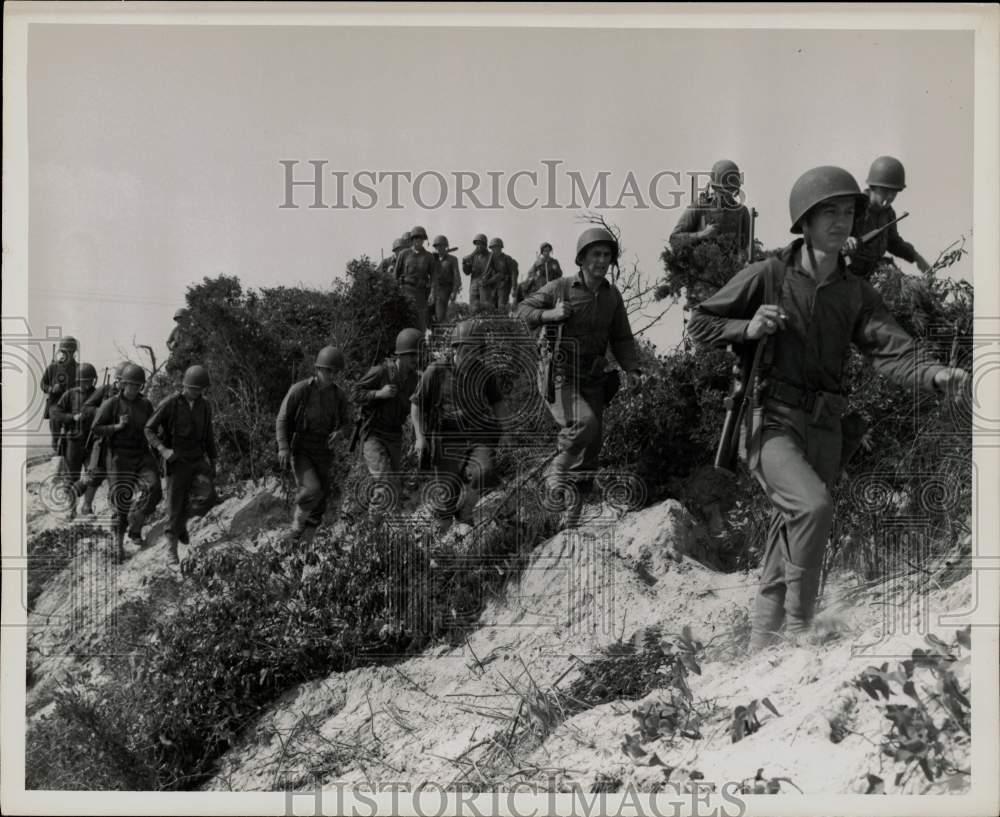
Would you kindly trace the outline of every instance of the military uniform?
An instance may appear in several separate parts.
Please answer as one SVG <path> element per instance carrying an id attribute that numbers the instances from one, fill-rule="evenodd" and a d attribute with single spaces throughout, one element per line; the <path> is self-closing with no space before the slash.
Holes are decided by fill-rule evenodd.
<path id="1" fill-rule="evenodd" d="M 122 534 L 127 527 L 131 538 L 140 540 L 142 527 L 155 509 L 162 496 L 158 465 L 148 446 L 144 431 L 146 424 L 154 411 L 149 400 L 140 395 L 130 402 L 123 394 L 118 394 L 102 402 L 94 419 L 92 430 L 95 436 L 105 438 L 104 459 L 109 485 L 109 502 L 114 514 L 114 532 Z M 114 426 L 123 415 L 128 422 L 124 429 L 116 431 Z"/>
<path id="2" fill-rule="evenodd" d="M 427 329 L 428 311 L 428 297 L 431 285 L 439 276 L 439 263 L 435 254 L 423 249 L 410 248 L 402 251 L 395 266 L 395 276 L 403 292 L 413 303 L 417 316 L 417 328 L 423 331 Z"/>
<path id="3" fill-rule="evenodd" d="M 463 258 L 462 263 L 462 272 L 470 278 L 470 289 L 469 302 L 472 313 L 476 313 L 491 308 L 496 299 L 496 291 L 494 286 L 484 287 L 482 281 L 490 263 L 491 255 L 485 248 L 473 252 Z"/>
<path id="4" fill-rule="evenodd" d="M 557 259 L 550 257 L 539 257 L 532 265 L 528 273 L 528 279 L 538 277 L 542 279 L 542 285 L 543 285 L 563 276 L 563 272 Z"/>
<path id="5" fill-rule="evenodd" d="M 450 254 L 445 254 L 444 257 L 437 256 L 438 267 L 431 284 L 431 296 L 432 310 L 430 314 L 436 324 L 444 323 L 447 317 L 447 308 L 452 292 L 458 292 L 461 288 L 461 280 L 457 258 Z"/>
<path id="6" fill-rule="evenodd" d="M 83 493 L 87 483 L 80 478 L 87 459 L 87 446 L 95 410 L 85 408 L 86 401 L 95 391 L 94 387 L 86 388 L 78 386 L 71 389 L 63 394 L 51 410 L 51 418 L 65 441 L 61 467 L 62 474 L 68 487 L 77 498 Z M 80 414 L 80 420 L 74 419 Z"/>
<path id="7" fill-rule="evenodd" d="M 715 224 L 718 229 L 715 235 L 719 237 L 732 237 L 740 251 L 746 252 L 749 244 L 751 225 L 751 217 L 747 207 L 737 203 L 735 199 L 728 199 L 717 191 L 707 196 L 704 191 L 699 197 L 698 205 L 686 207 L 671 234 L 669 240 L 672 249 L 679 250 L 682 246 L 700 240 L 696 234 L 710 224 Z"/>
<path id="8" fill-rule="evenodd" d="M 424 372 L 411 398 L 412 403 L 419 405 L 427 436 L 431 443 L 431 460 L 441 490 L 438 494 L 440 499 L 433 511 L 436 517 L 444 519 L 458 515 L 463 522 L 468 520 L 482 490 L 493 483 L 493 452 L 499 441 L 501 430 L 494 408 L 503 398 L 495 377 L 479 359 L 474 359 L 459 367 L 453 362 L 434 361 Z"/>
<path id="9" fill-rule="evenodd" d="M 65 362 L 52 362 L 46 368 L 41 380 L 41 389 L 46 395 L 43 419 L 49 420 L 52 450 L 57 451 L 60 432 L 59 424 L 52 416 L 52 407 L 69 389 L 75 387 L 78 375 L 78 363 L 70 356 Z"/>
<path id="10" fill-rule="evenodd" d="M 316 377 L 294 383 L 282 402 L 277 416 L 276 429 L 279 452 L 290 451 L 292 467 L 298 489 L 296 500 L 297 506 L 292 529 L 297 533 L 320 526 L 331 489 L 329 474 L 334 455 L 328 444 L 328 438 L 334 431 L 347 429 L 352 423 L 352 412 L 344 391 L 335 382 L 322 389 Z"/>
<path id="11" fill-rule="evenodd" d="M 145 437 L 154 450 L 165 447 L 173 450 L 175 458 L 166 464 L 168 492 L 168 533 L 184 544 L 188 543 L 187 521 L 191 511 L 190 499 L 194 499 L 204 504 L 214 493 L 212 482 L 217 454 L 213 428 L 211 407 L 202 395 L 190 402 L 182 393 L 175 393 L 162 401 L 145 425 Z M 192 496 L 197 483 L 199 489 L 196 496 Z"/>
<path id="12" fill-rule="evenodd" d="M 360 408 L 362 416 L 361 440 L 363 457 L 370 474 L 377 479 L 386 480 L 390 483 L 395 496 L 399 495 L 398 475 L 401 469 L 402 451 L 402 429 L 409 415 L 410 399 L 417 386 L 418 378 L 416 370 L 403 375 L 395 359 L 389 358 L 373 367 L 359 380 L 352 391 L 352 399 Z M 397 386 L 396 396 L 383 399 L 375 397 L 376 391 L 389 384 Z"/>
<path id="13" fill-rule="evenodd" d="M 770 337 L 771 359 L 758 445 L 751 440 L 750 467 L 774 506 L 766 544 L 758 597 L 753 617 L 754 648 L 770 642 L 785 621 L 789 632 L 803 632 L 812 618 L 819 587 L 824 551 L 834 516 L 830 487 L 839 471 L 841 448 L 841 414 L 847 402 L 843 390 L 843 369 L 852 342 L 870 360 L 876 370 L 896 382 L 932 390 L 934 377 L 943 367 L 922 358 L 913 340 L 899 327 L 870 283 L 845 270 L 843 262 L 818 288 L 813 277 L 798 265 L 803 239 L 798 239 L 776 257 L 747 266 L 711 298 L 694 309 L 687 331 L 696 342 L 715 345 L 742 344 L 751 319 L 763 301 L 766 275 L 772 275 L 781 310 L 787 315 L 786 328 Z"/>
<path id="14" fill-rule="evenodd" d="M 554 356 L 563 360 L 555 369 L 555 401 L 547 406 L 561 429 L 557 441 L 557 454 L 549 472 L 550 483 L 557 483 L 567 475 L 579 476 L 596 469 L 602 442 L 603 420 L 608 384 L 606 352 L 609 346 L 620 367 L 627 372 L 638 369 L 636 348 L 622 296 L 617 288 L 605 278 L 595 293 L 588 290 L 582 272 L 575 276 L 554 280 L 526 298 L 519 306 L 518 313 L 533 330 L 541 326 L 543 312 L 564 301 L 572 307 L 572 314 L 562 325 L 562 341 Z M 557 324 L 548 324 L 546 330 L 555 334 Z"/>
<path id="15" fill-rule="evenodd" d="M 895 220 L 897 216 L 892 206 L 880 208 L 869 207 L 855 219 L 852 236 L 859 240 L 858 246 L 850 258 L 850 272 L 867 279 L 871 277 L 877 264 L 887 252 L 909 263 L 915 263 L 917 255 L 914 246 L 902 239 L 895 224 L 863 244 L 859 242 L 862 235 L 877 229 Z"/>
<path id="16" fill-rule="evenodd" d="M 496 300 L 496 308 L 500 311 L 506 310 L 510 300 L 510 292 L 516 287 L 519 274 L 518 263 L 510 256 L 500 251 L 495 253 L 493 264 L 499 271 Z"/>

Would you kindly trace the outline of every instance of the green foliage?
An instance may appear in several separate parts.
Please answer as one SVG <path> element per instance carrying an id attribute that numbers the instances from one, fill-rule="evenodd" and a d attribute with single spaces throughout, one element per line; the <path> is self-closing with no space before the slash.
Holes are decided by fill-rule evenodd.
<path id="1" fill-rule="evenodd" d="M 881 751 L 901 766 L 895 778 L 895 784 L 898 788 L 918 767 L 930 783 L 948 774 L 969 774 L 969 770 L 960 769 L 951 756 L 951 749 L 957 746 L 969 746 L 971 734 L 971 704 L 968 696 L 971 688 L 962 686 L 955 676 L 953 667 L 959 663 L 968 664 L 969 656 L 959 659 L 955 654 L 959 647 L 971 648 L 971 626 L 957 632 L 950 645 L 930 634 L 926 638 L 930 650 L 914 649 L 911 658 L 900 662 L 891 670 L 888 661 L 879 667 L 868 667 L 851 683 L 878 703 L 884 700 L 884 712 L 891 725 L 882 742 Z M 902 695 L 912 700 L 913 704 L 887 703 L 895 695 Z M 930 686 L 920 681 L 926 674 L 930 675 Z"/>

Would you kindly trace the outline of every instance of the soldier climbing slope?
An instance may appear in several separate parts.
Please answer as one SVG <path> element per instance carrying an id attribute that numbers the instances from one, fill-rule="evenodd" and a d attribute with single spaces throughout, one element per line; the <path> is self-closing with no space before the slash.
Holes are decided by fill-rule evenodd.
<path id="1" fill-rule="evenodd" d="M 432 280 L 430 317 L 434 324 L 442 324 L 446 320 L 448 303 L 455 301 L 461 289 L 462 282 L 457 258 L 448 252 L 449 245 L 446 236 L 440 235 L 434 239 L 433 246 L 437 253 L 438 267 L 436 277 Z"/>
<path id="2" fill-rule="evenodd" d="M 78 345 L 75 338 L 68 336 L 59 341 L 57 350 L 53 352 L 53 359 L 46 368 L 41 379 L 41 390 L 46 395 L 43 419 L 49 420 L 52 450 L 57 453 L 60 431 L 58 422 L 50 415 L 52 407 L 64 393 L 76 385 L 78 376 L 77 371 L 78 367 L 75 358 Z"/>
<path id="3" fill-rule="evenodd" d="M 433 509 L 440 533 L 448 530 L 455 518 L 464 523 L 472 523 L 473 510 L 482 492 L 494 483 L 493 457 L 502 429 L 498 413 L 503 397 L 496 379 L 482 359 L 486 341 L 478 320 L 465 320 L 455 326 L 450 339 L 453 356 L 451 360 L 435 361 L 426 369 L 411 399 L 411 415 L 415 436 L 415 449 L 421 469 L 433 468 L 440 500 Z"/>
<path id="4" fill-rule="evenodd" d="M 492 256 L 489 277 L 495 276 L 496 284 L 496 297 L 495 308 L 502 313 L 507 312 L 512 290 L 516 296 L 519 272 L 518 264 L 513 258 L 503 252 L 504 244 L 502 238 L 494 238 L 488 243 Z"/>
<path id="5" fill-rule="evenodd" d="M 211 384 L 207 370 L 202 365 L 192 365 L 185 372 L 181 390 L 165 398 L 157 407 L 145 426 L 145 434 L 150 446 L 159 452 L 165 464 L 168 490 L 168 526 L 165 533 L 168 549 L 168 562 L 178 564 L 178 542 L 187 545 L 189 541 L 187 522 L 195 507 L 202 513 L 214 492 L 215 463 L 217 456 L 213 427 L 211 407 L 203 395 Z"/>
<path id="6" fill-rule="evenodd" d="M 732 237 L 740 251 L 742 260 L 746 260 L 750 240 L 751 220 L 748 208 L 738 201 L 742 183 L 742 176 L 736 163 L 724 158 L 713 165 L 708 188 L 699 195 L 698 202 L 686 208 L 670 236 L 670 245 L 675 251 L 686 244 L 711 238 Z"/>
<path id="7" fill-rule="evenodd" d="M 276 429 L 279 462 L 282 468 L 292 467 L 298 489 L 292 531 L 294 538 L 304 542 L 311 540 L 322 521 L 331 490 L 330 475 L 336 441 L 345 434 L 353 421 L 351 408 L 346 395 L 334 379 L 344 368 L 344 356 L 338 348 L 328 345 L 320 350 L 315 360 L 315 376 L 292 384 L 282 403 L 277 416 Z"/>
<path id="8" fill-rule="evenodd" d="M 794 637 L 807 631 L 814 614 L 824 553 L 834 515 L 830 487 L 839 470 L 841 451 L 841 415 L 847 402 L 843 390 L 843 363 L 852 342 L 882 374 L 899 383 L 955 395 L 968 385 L 968 374 L 923 359 L 915 343 L 898 325 L 871 284 L 847 271 L 840 251 L 866 198 L 847 170 L 827 166 L 810 169 L 797 180 L 790 193 L 791 232 L 802 235 L 777 256 L 747 266 L 716 293 L 695 308 L 688 329 L 696 343 L 718 345 L 765 341 L 761 356 L 765 391 L 750 428 L 745 430 L 748 466 L 774 505 L 752 624 L 751 649 L 757 650 L 777 640 L 781 628 Z"/>
<path id="9" fill-rule="evenodd" d="M 412 303 L 416 313 L 417 326 L 422 332 L 427 329 L 428 309 L 428 299 L 432 282 L 439 277 L 439 263 L 437 257 L 422 246 L 427 238 L 426 230 L 419 226 L 410 231 L 412 246 L 399 254 L 394 270 L 394 274 L 404 294 Z"/>
<path id="10" fill-rule="evenodd" d="M 146 424 L 153 413 L 153 405 L 140 393 L 145 384 L 145 371 L 135 364 L 129 364 L 124 368 L 121 378 L 121 391 L 101 404 L 93 423 L 93 433 L 106 442 L 105 460 L 109 485 L 109 503 L 113 511 L 113 531 L 115 538 L 115 556 L 119 561 L 125 558 L 124 538 L 126 527 L 132 543 L 143 546 L 142 528 L 162 497 L 162 490 L 156 461 L 148 446 L 144 431 Z"/>
<path id="11" fill-rule="evenodd" d="M 575 483 L 578 490 L 569 492 L 574 501 L 567 504 L 562 522 L 565 528 L 578 525 L 582 503 L 582 493 L 592 481 L 602 443 L 604 410 L 620 386 L 619 373 L 608 370 L 607 352 L 609 345 L 619 366 L 628 373 L 630 383 L 638 383 L 639 369 L 634 339 L 621 293 L 607 278 L 610 267 L 618 258 L 618 244 L 613 235 L 605 228 L 593 227 L 582 232 L 577 243 L 576 263 L 580 269 L 577 276 L 556 279 L 525 299 L 517 313 L 533 329 L 546 326 L 548 367 L 540 382 L 549 411 L 560 427 L 557 443 L 557 454 L 546 476 L 550 491 L 561 492 L 569 481 Z"/>
<path id="12" fill-rule="evenodd" d="M 410 399 L 417 385 L 418 377 L 417 371 L 423 336 L 417 328 L 406 328 L 397 335 L 394 356 L 371 368 L 352 389 L 352 400 L 359 407 L 361 419 L 356 433 L 361 439 L 363 457 L 370 474 L 376 481 L 376 489 L 389 492 L 391 510 L 396 508 L 401 488 L 398 475 L 401 469 L 403 427 L 409 416 Z"/>
<path id="13" fill-rule="evenodd" d="M 870 278 L 877 264 L 887 252 L 908 262 L 916 264 L 922 273 L 930 271 L 930 266 L 911 244 L 902 239 L 895 224 L 897 217 L 892 205 L 899 192 L 905 188 L 905 171 L 901 162 L 891 156 L 880 156 L 871 164 L 866 183 L 867 207 L 859 209 L 851 235 L 845 243 L 845 252 L 849 255 L 851 272 L 864 278 Z M 862 242 L 861 237 L 870 232 L 882 230 L 867 242 Z"/>
<path id="14" fill-rule="evenodd" d="M 50 411 L 52 422 L 59 428 L 60 436 L 58 447 L 61 453 L 60 472 L 66 492 L 72 496 L 72 504 L 68 512 L 68 521 L 76 517 L 76 504 L 80 496 L 75 487 L 80 482 L 83 467 L 87 459 L 87 443 L 94 413 L 85 411 L 84 404 L 95 390 L 97 375 L 95 367 L 89 363 L 82 363 L 79 368 L 79 384 L 64 393 Z M 93 492 L 89 492 L 84 502 L 83 513 L 89 515 L 92 511 Z"/>

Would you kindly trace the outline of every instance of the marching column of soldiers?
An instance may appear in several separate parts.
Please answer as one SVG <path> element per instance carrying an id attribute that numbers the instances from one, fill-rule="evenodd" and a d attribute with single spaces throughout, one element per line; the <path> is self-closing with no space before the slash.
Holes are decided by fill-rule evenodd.
<path id="1" fill-rule="evenodd" d="M 608 273 L 617 266 L 619 247 L 615 236 L 602 226 L 585 229 L 576 243 L 576 275 L 566 277 L 546 241 L 523 282 L 501 239 L 475 235 L 473 252 L 458 261 L 445 235 L 435 237 L 432 253 L 423 247 L 428 233 L 419 225 L 393 242 L 393 253 L 378 269 L 393 276 L 416 311 L 416 325 L 398 333 L 393 356 L 374 366 L 349 390 L 337 381 L 345 366 L 341 349 L 328 345 L 317 352 L 313 376 L 292 384 L 276 416 L 279 465 L 292 471 L 297 489 L 291 535 L 298 543 L 310 540 L 321 525 L 330 494 L 335 445 L 352 428 L 374 486 L 389 496 L 377 513 L 399 509 L 403 427 L 411 421 L 419 470 L 431 473 L 438 489 L 433 512 L 439 533 L 456 521 L 470 523 L 480 495 L 496 483 L 494 458 L 503 430 L 503 394 L 484 354 L 490 342 L 483 315 L 505 311 L 512 299 L 515 315 L 539 335 L 538 390 L 560 431 L 545 476 L 546 489 L 562 499 L 562 527 L 578 526 L 584 496 L 597 472 L 605 410 L 623 384 L 633 387 L 641 381 L 640 363 L 624 300 Z M 931 269 L 917 251 L 899 237 L 892 202 L 906 184 L 901 162 L 881 156 L 873 163 L 863 192 L 849 171 L 829 165 L 801 174 L 789 193 L 789 230 L 796 238 L 775 256 L 749 264 L 694 310 L 686 331 L 698 345 L 730 345 L 737 353 L 759 347 L 763 383 L 737 432 L 745 464 L 773 505 L 752 625 L 751 650 L 807 631 L 814 616 L 824 554 L 834 517 L 830 488 L 841 466 L 841 418 L 846 407 L 843 362 L 852 343 L 883 374 L 896 382 L 957 398 L 970 388 L 968 373 L 923 358 L 912 338 L 896 323 L 869 278 L 884 251 Z M 107 478 L 117 558 L 125 558 L 124 535 L 142 547 L 142 527 L 161 499 L 160 470 L 168 477 L 168 561 L 178 563 L 177 543 L 188 544 L 187 517 L 213 499 L 216 450 L 208 392 L 211 376 L 201 365 L 188 367 L 180 390 L 154 408 L 142 394 L 146 372 L 126 360 L 99 389 L 93 365 L 75 363 L 76 340 L 65 337 L 41 384 L 67 491 L 84 499 L 83 514 L 92 513 L 95 488 Z M 718 237 L 732 237 L 742 262 L 753 258 L 753 222 L 741 199 L 742 175 L 733 161 L 715 163 L 708 187 L 682 215 L 670 238 L 671 247 Z M 466 276 L 472 317 L 456 323 L 449 336 L 451 355 L 421 368 L 427 326 L 443 324 Z"/>

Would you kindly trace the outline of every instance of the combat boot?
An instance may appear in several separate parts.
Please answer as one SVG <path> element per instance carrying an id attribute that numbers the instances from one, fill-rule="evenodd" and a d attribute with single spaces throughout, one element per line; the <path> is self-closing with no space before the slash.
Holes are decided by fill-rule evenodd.
<path id="1" fill-rule="evenodd" d="M 83 496 L 83 500 L 80 512 L 81 516 L 91 517 L 94 516 L 93 501 L 97 489 L 89 484 L 85 489 Z"/>
<path id="2" fill-rule="evenodd" d="M 116 530 L 114 534 L 114 552 L 113 557 L 116 563 L 123 563 L 127 558 L 127 554 L 124 547 L 124 542 L 125 532 L 122 530 Z"/>
<path id="3" fill-rule="evenodd" d="M 167 562 L 171 565 L 179 565 L 178 544 L 176 536 L 169 533 L 164 536 L 167 546 Z"/>

